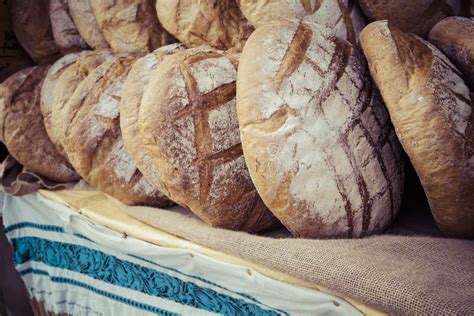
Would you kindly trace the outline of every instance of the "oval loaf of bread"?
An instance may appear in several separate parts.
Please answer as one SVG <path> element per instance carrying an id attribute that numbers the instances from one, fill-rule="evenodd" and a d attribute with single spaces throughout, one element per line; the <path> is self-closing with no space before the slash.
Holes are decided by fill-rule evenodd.
<path id="1" fill-rule="evenodd" d="M 437 23 L 429 33 L 429 41 L 444 53 L 463 74 L 466 84 L 470 87 L 470 91 L 474 91 L 474 20 L 461 17 L 449 17 Z"/>
<path id="2" fill-rule="evenodd" d="M 412 34 L 404 33 L 385 21 L 379 21 L 368 25 L 361 34 L 361 43 L 368 61 L 372 75 L 385 101 L 398 136 L 418 175 L 426 193 L 431 210 L 440 229 L 446 234 L 453 237 L 474 238 L 474 122 L 473 107 L 468 88 L 461 78 L 461 74 L 443 54 L 431 44 Z"/>
<path id="3" fill-rule="evenodd" d="M 90 3 L 99 27 L 110 46 L 115 53 L 136 53 L 140 52 L 145 53 L 150 52 L 159 47 L 170 43 L 174 41 L 173 37 L 163 29 L 158 20 L 155 10 L 154 1 L 150 0 L 124 0 L 98 1 L 92 0 Z"/>
<path id="4" fill-rule="evenodd" d="M 464 15 L 468 16 L 469 12 L 469 0 L 395 0 L 358 0 L 362 10 L 370 21 L 385 20 L 389 20 L 395 26 L 403 31 L 413 33 L 425 37 L 433 26 L 439 21 L 449 16 L 458 15 Z"/>
<path id="5" fill-rule="evenodd" d="M 51 140 L 61 153 L 67 154 L 64 148 L 64 144 L 66 136 L 66 131 L 68 124 L 66 121 L 66 117 L 69 110 L 67 107 L 68 102 L 74 92 L 83 80 L 94 70 L 105 61 L 112 58 L 113 56 L 112 52 L 108 50 L 100 50 L 96 51 L 90 51 L 86 53 L 72 64 L 62 71 L 59 77 L 55 82 L 54 89 L 51 95 L 53 98 L 52 107 L 50 117 L 50 138 Z"/>
<path id="6" fill-rule="evenodd" d="M 138 205 L 167 206 L 170 202 L 146 180 L 130 159 L 122 138 L 119 123 L 119 113 L 121 92 L 126 77 L 136 57 L 128 55 L 119 55 L 96 68 L 91 74 L 84 79 L 71 97 L 66 106 L 68 110 L 65 120 L 68 125 L 66 131 L 65 148 L 71 163 L 82 177 L 93 187 L 127 204 Z"/>
<path id="7" fill-rule="evenodd" d="M 279 19 L 303 19 L 306 21 L 316 23 L 327 28 L 337 36 L 348 40 L 352 43 L 358 42 L 359 33 L 365 25 L 365 20 L 354 0 L 344 0 L 340 1 L 334 0 L 288 0 L 278 1 L 256 0 L 239 0 L 241 9 L 246 18 L 257 28 L 265 25 Z"/>
<path id="8" fill-rule="evenodd" d="M 294 20 L 282 20 L 257 29 L 248 40 L 240 59 L 237 86 L 237 110 L 244 154 L 251 176 L 258 191 L 267 206 L 295 236 L 310 238 L 353 238 L 381 232 L 393 221 L 400 207 L 403 183 L 403 166 L 400 146 L 383 104 L 372 83 L 363 57 L 349 42 L 326 32 L 324 28 L 316 24 Z"/>
<path id="9" fill-rule="evenodd" d="M 264 205 L 257 193 L 249 176 L 242 152 L 235 106 L 235 87 L 237 59 L 222 52 L 204 48 L 196 48 L 177 53 L 167 58 L 156 68 L 144 93 L 139 115 L 140 132 L 145 146 L 159 171 L 163 183 L 170 198 L 179 204 L 188 208 L 210 225 L 224 228 L 248 231 L 260 231 L 275 226 L 276 220 Z"/>
<path id="10" fill-rule="evenodd" d="M 81 57 L 89 53 L 89 50 L 76 53 L 72 53 L 65 56 L 56 61 L 49 69 L 43 81 L 41 92 L 41 101 L 40 106 L 44 122 L 45 128 L 51 141 L 63 157 L 67 158 L 66 154 L 62 147 L 57 145 L 59 141 L 54 133 L 51 119 L 53 108 L 55 88 L 61 75 L 67 68 L 69 66 L 73 64 Z"/>
<path id="11" fill-rule="evenodd" d="M 48 64 L 60 57 L 58 47 L 53 36 L 50 19 L 49 20 L 48 4 L 49 0 L 13 0 L 11 6 L 11 18 L 13 30 L 18 41 L 34 61 L 39 64 Z"/>
<path id="12" fill-rule="evenodd" d="M 37 66 L 24 69 L 11 76 L 0 85 L 0 139 L 6 146 L 11 155 L 27 169 L 51 180 L 61 182 L 69 182 L 79 180 L 77 174 L 70 168 L 65 160 L 50 141 L 44 127 L 43 118 L 40 108 L 40 97 L 41 85 L 48 70 L 48 66 Z"/>
<path id="13" fill-rule="evenodd" d="M 69 12 L 79 32 L 82 37 L 92 49 L 105 49 L 110 48 L 101 31 L 99 27 L 95 16 L 92 10 L 90 3 L 91 0 L 68 0 Z"/>
<path id="14" fill-rule="evenodd" d="M 168 0 L 156 0 L 156 10 L 160 21 L 164 28 L 188 47 L 197 47 L 203 45 L 209 45 L 215 48 L 224 50 L 235 47 L 241 50 L 246 40 L 253 30 L 251 26 L 242 14 L 235 0 L 188 0 L 184 1 Z"/>
<path id="15" fill-rule="evenodd" d="M 126 79 L 123 88 L 120 109 L 120 125 L 125 146 L 132 160 L 137 167 L 150 182 L 161 191 L 165 190 L 160 177 L 159 172 L 142 142 L 142 138 L 139 132 L 139 113 L 142 99 L 145 88 L 148 84 L 151 76 L 156 67 L 168 56 L 184 49 L 183 44 L 171 44 L 158 49 L 137 60 L 133 65 Z"/>
<path id="16" fill-rule="evenodd" d="M 77 51 L 80 51 L 88 48 L 87 44 L 80 34 L 69 13 L 68 0 L 49 0 L 49 14 L 51 22 L 53 35 L 56 43 L 61 53 L 66 54 Z"/>

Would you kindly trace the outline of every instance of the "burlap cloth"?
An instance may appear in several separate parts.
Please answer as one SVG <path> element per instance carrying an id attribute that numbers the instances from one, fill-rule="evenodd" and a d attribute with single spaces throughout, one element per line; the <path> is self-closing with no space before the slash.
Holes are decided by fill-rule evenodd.
<path id="1" fill-rule="evenodd" d="M 269 233 L 264 236 L 259 236 L 210 227 L 185 210 L 162 210 L 145 207 L 124 207 L 125 211 L 130 215 L 157 228 L 204 246 L 277 270 L 306 281 L 318 284 L 392 314 L 401 315 L 474 315 L 474 241 L 444 238 L 434 223 L 422 190 L 417 183 L 412 183 L 407 186 L 405 201 L 402 210 L 393 226 L 385 234 L 357 240 L 310 240 L 289 238 L 288 232 L 284 230 Z"/>

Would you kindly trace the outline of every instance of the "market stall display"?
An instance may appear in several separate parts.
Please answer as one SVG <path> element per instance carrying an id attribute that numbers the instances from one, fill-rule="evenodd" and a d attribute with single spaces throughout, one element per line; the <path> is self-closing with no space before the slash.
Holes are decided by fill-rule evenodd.
<path id="1" fill-rule="evenodd" d="M 125 303 L 134 311 L 190 313 L 259 314 L 311 313 L 321 308 L 332 314 L 368 313 L 377 311 L 358 307 L 359 301 L 393 314 L 474 314 L 471 298 L 474 283 L 472 265 L 474 226 L 474 124 L 472 80 L 473 23 L 466 0 L 396 2 L 361 0 L 208 1 L 122 0 L 108 1 L 20 0 L 0 6 L 23 48 L 37 64 L 25 69 L 19 49 L 1 78 L 19 69 L 0 84 L 0 139 L 10 154 L 0 165 L 0 181 L 6 193 L 4 208 L 7 234 L 13 245 L 15 263 L 27 284 L 34 304 L 58 313 L 116 312 L 112 303 Z M 140 229 L 156 235 L 156 228 L 252 265 L 257 264 L 305 281 L 304 286 L 321 290 L 326 287 L 353 301 L 349 304 L 316 299 L 322 306 L 287 303 L 266 279 L 263 289 L 244 279 L 231 285 L 243 288 L 221 302 L 222 291 L 194 290 L 203 284 L 183 283 L 189 294 L 165 285 L 168 276 L 145 286 L 120 278 L 132 272 L 135 280 L 148 280 L 144 262 L 136 262 L 126 245 L 88 232 L 99 223 L 119 232 L 149 241 Z M 66 252 L 76 244 L 108 256 L 107 246 L 127 264 L 106 268 L 116 279 L 99 274 L 102 267 L 91 265 L 94 256 L 81 257 L 79 252 Z M 180 270 L 175 254 L 149 257 L 149 265 L 169 264 Z M 205 257 L 202 268 L 185 273 L 207 275 L 214 268 Z M 61 251 L 49 259 L 45 243 L 53 240 Z M 35 235 L 46 220 L 61 228 Z M 409 228 L 398 225 L 403 218 L 421 210 L 424 217 L 412 216 Z M 80 304 L 62 288 L 65 283 L 84 300 Z M 316 294 L 296 291 L 288 296 L 297 301 Z M 62 260 L 68 256 L 67 276 L 60 276 Z M 43 287 L 57 287 L 53 296 L 45 296 Z M 63 218 L 86 223 L 73 228 Z M 45 204 L 55 211 L 43 218 Z M 34 243 L 24 242 L 23 237 L 40 238 Z M 419 182 L 415 197 L 409 191 Z M 212 287 L 225 285 L 215 278 Z M 181 263 L 193 266 L 189 258 Z M 69 279 L 59 287 L 61 277 Z"/>

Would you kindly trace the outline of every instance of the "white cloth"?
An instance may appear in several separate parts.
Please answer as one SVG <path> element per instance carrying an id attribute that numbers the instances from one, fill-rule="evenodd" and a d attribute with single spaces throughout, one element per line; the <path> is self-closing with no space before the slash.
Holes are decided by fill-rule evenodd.
<path id="1" fill-rule="evenodd" d="M 6 235 L 13 246 L 15 265 L 25 282 L 31 297 L 43 302 L 48 310 L 58 313 L 97 315 L 187 314 L 268 315 L 361 315 L 359 311 L 345 301 L 335 296 L 273 280 L 243 266 L 221 262 L 189 250 L 165 248 L 122 235 L 105 227 L 96 224 L 61 204 L 47 200 L 35 193 L 20 197 L 4 195 L 2 208 Z"/>

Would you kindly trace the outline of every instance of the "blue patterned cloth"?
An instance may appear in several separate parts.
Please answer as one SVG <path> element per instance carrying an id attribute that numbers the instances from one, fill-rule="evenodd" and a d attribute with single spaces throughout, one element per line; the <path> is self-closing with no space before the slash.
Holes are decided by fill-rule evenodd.
<path id="1" fill-rule="evenodd" d="M 361 315 L 352 305 L 334 296 L 286 284 L 265 277 L 256 272 L 249 274 L 247 268 L 221 262 L 187 250 L 164 248 L 131 238 L 125 238 L 120 234 L 93 223 L 62 205 L 44 199 L 35 194 L 23 197 L 4 197 L 3 210 L 5 232 L 13 247 L 15 264 L 26 284 L 31 296 L 44 303 L 50 311 L 74 314 L 101 315 L 135 315 L 150 314 L 171 315 L 186 314 L 190 315 L 211 314 L 234 315 L 288 315 L 292 314 Z"/>

